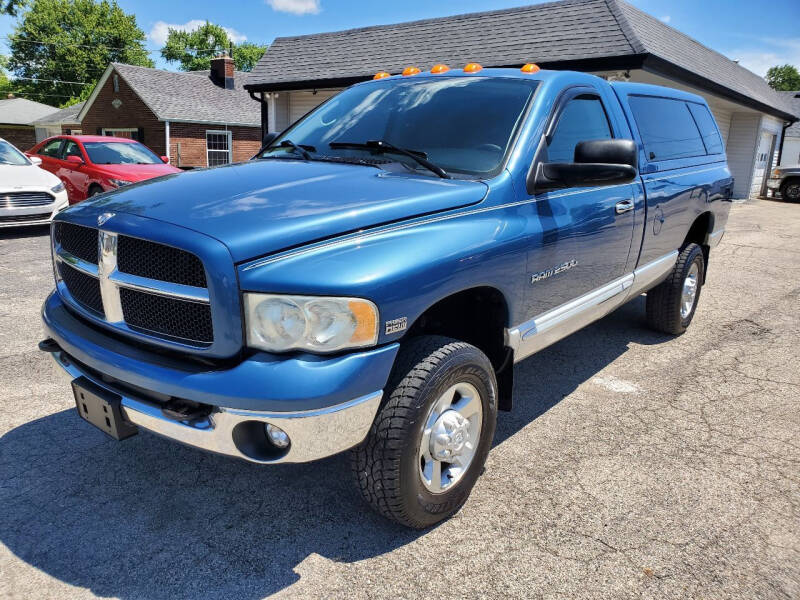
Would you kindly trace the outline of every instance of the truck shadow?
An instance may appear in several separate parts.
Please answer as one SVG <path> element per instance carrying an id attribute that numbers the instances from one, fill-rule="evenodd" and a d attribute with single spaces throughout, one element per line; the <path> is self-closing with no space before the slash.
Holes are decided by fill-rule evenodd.
<path id="1" fill-rule="evenodd" d="M 348 479 L 346 457 L 340 456 L 307 465 L 285 465 L 265 468 L 206 454 L 143 433 L 120 445 L 87 426 L 71 409 L 18 426 L 0 439 L 0 539 L 17 557 L 55 578 L 103 597 L 138 598 L 260 598 L 285 588 L 322 560 L 350 563 L 389 552 L 426 534 L 398 527 L 373 514 L 356 496 Z M 652 344 L 669 339 L 643 330 L 641 301 L 637 300 L 601 321 L 518 365 L 518 385 L 514 412 L 501 414 L 496 444 L 500 444 L 626 351 L 629 342 Z"/>

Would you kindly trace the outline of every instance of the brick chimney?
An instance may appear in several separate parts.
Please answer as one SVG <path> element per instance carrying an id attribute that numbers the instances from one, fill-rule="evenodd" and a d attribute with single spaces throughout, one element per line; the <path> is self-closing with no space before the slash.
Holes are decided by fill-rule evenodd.
<path id="1" fill-rule="evenodd" d="M 217 85 L 226 89 L 234 89 L 234 61 L 227 53 L 223 53 L 211 59 L 210 63 L 211 79 Z"/>

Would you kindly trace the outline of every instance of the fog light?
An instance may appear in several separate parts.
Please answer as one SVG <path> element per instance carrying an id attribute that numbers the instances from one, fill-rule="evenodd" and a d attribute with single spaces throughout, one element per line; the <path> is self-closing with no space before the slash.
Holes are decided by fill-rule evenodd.
<path id="1" fill-rule="evenodd" d="M 285 448 L 289 446 L 290 441 L 287 433 L 278 427 L 271 424 L 266 424 L 265 429 L 268 438 L 273 445 L 279 448 Z"/>

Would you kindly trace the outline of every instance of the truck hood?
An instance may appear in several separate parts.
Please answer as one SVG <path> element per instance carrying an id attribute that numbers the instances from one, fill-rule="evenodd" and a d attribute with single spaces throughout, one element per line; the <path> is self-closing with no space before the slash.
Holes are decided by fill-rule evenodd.
<path id="1" fill-rule="evenodd" d="M 391 173 L 370 167 L 335 163 L 268 159 L 172 175 L 129 186 L 81 204 L 82 210 L 136 214 L 176 224 L 216 238 L 228 247 L 235 261 L 239 262 L 321 239 L 382 224 L 477 203 L 486 195 L 488 187 L 482 182 L 447 179 L 410 174 Z"/>

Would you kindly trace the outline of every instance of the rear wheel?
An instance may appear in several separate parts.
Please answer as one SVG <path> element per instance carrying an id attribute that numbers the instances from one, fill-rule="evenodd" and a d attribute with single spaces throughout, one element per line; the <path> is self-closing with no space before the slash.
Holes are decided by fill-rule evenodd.
<path id="1" fill-rule="evenodd" d="M 682 250 L 674 267 L 668 278 L 647 293 L 646 304 L 647 321 L 650 327 L 668 334 L 679 335 L 687 329 L 693 318 L 699 299 L 705 272 L 704 253 L 699 245 L 691 243 Z"/>
<path id="2" fill-rule="evenodd" d="M 463 342 L 439 336 L 424 336 L 410 340 L 402 349 L 382 406 L 365 441 L 351 452 L 351 463 L 357 484 L 365 500 L 380 514 L 403 525 L 415 528 L 428 527 L 456 513 L 467 499 L 483 467 L 494 436 L 497 410 L 497 385 L 491 362 L 479 349 Z"/>

